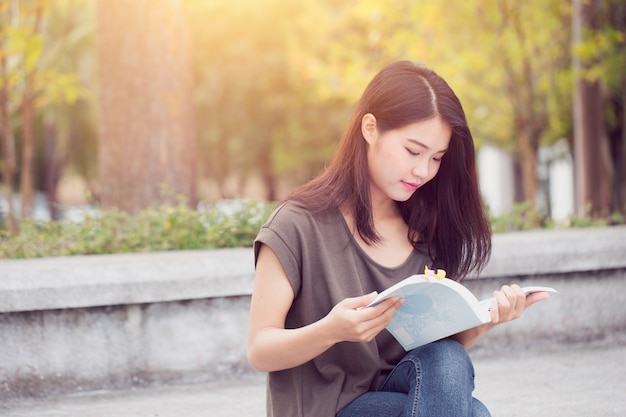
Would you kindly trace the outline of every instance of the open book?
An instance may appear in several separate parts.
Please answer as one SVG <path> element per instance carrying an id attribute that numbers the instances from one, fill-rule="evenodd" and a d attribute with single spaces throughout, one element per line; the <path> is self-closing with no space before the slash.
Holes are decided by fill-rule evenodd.
<path id="1" fill-rule="evenodd" d="M 388 325 L 387 329 L 407 351 L 491 321 L 489 309 L 493 301 L 493 297 L 480 301 L 465 287 L 461 284 L 448 278 L 427 277 L 421 274 L 411 276 L 381 292 L 367 307 L 375 305 L 390 297 L 400 297 L 405 300 Z M 558 292 L 551 287 L 522 287 L 522 290 L 527 294 L 540 291 Z"/>

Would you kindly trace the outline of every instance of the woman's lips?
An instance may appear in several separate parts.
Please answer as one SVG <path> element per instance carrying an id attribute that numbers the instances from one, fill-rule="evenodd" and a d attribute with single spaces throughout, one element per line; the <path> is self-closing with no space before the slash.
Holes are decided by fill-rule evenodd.
<path id="1" fill-rule="evenodd" d="M 403 185 L 408 189 L 412 191 L 415 191 L 418 187 L 419 189 L 420 184 L 411 182 L 403 181 L 402 180 Z"/>

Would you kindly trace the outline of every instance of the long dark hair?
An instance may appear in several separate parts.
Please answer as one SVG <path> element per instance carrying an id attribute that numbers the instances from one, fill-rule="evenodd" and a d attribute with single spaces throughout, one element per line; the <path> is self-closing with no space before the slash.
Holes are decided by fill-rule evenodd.
<path id="1" fill-rule="evenodd" d="M 417 122 L 439 116 L 451 129 L 451 139 L 436 176 L 412 195 L 407 201 L 397 203 L 409 230 L 408 237 L 415 247 L 421 241 L 427 243 L 434 262 L 432 266 L 446 269 L 450 277 L 460 281 L 471 271 L 480 271 L 488 260 L 491 252 L 491 230 L 478 186 L 473 138 L 470 132 L 461 103 L 447 83 L 433 71 L 411 61 L 400 61 L 388 65 L 372 79 L 358 102 L 333 158 L 321 175 L 292 192 L 287 199 L 315 212 L 346 206 L 352 208 L 357 231 L 366 243 L 372 244 L 381 240 L 374 227 L 370 195 L 370 180 L 367 162 L 367 144 L 361 132 L 361 119 L 369 112 L 376 117 L 378 130 L 381 134 Z"/>

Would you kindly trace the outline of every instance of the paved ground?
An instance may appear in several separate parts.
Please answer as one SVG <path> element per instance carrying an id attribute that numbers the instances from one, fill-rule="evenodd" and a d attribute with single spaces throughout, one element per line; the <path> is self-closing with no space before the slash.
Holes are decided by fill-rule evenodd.
<path id="1" fill-rule="evenodd" d="M 527 353 L 495 358 L 482 357 L 475 359 L 477 389 L 474 395 L 488 405 L 494 417 L 544 417 L 548 416 L 581 417 L 626 417 L 626 345 L 599 348 L 578 347 L 559 352 Z M 259 377 L 247 380 L 184 386 L 176 386 L 115 392 L 86 393 L 67 397 L 14 404 L 10 408 L 6 405 L 0 405 L 0 416 L 23 417 L 216 417 L 251 417 L 264 415 L 265 391 L 263 379 Z"/>

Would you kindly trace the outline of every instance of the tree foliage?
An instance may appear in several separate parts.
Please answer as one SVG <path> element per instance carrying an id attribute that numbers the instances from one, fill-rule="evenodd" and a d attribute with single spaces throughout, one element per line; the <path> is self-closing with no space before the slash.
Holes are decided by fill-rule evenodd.
<path id="1" fill-rule="evenodd" d="M 578 212 L 589 205 L 594 214 L 601 215 L 611 212 L 626 213 L 626 127 L 626 74 L 624 70 L 626 63 L 626 4 L 619 1 L 583 1 L 575 0 L 574 37 L 574 66 L 576 77 L 574 101 L 576 116 L 574 138 L 577 167 L 576 174 Z"/>
<path id="2" fill-rule="evenodd" d="M 8 206 L 7 223 L 13 233 L 17 233 L 17 225 L 14 218 L 12 204 L 16 175 L 20 179 L 21 218 L 29 217 L 32 211 L 36 173 L 36 161 L 38 146 L 36 135 L 36 125 L 39 118 L 53 107 L 58 108 L 75 103 L 84 93 L 73 68 L 62 68 L 57 60 L 60 46 L 66 39 L 52 34 L 49 18 L 60 9 L 65 11 L 74 2 L 67 0 L 57 0 L 53 3 L 39 0 L 29 0 L 18 2 L 7 0 L 1 0 L 0 5 L 0 48 L 1 66 L 0 122 L 2 126 L 2 177 L 5 201 Z"/>
<path id="3" fill-rule="evenodd" d="M 569 31 L 569 5 L 559 0 L 530 0 L 522 2 L 511 0 L 480 0 L 471 2 L 456 0 L 444 2 L 433 0 L 422 1 L 396 0 L 389 2 L 364 0 L 354 2 L 355 9 L 348 14 L 341 42 L 333 44 L 334 49 L 329 55 L 334 62 L 327 67 L 345 69 L 340 77 L 350 79 L 355 67 L 368 70 L 369 76 L 383 64 L 396 59 L 409 59 L 423 62 L 432 67 L 449 81 L 463 102 L 478 144 L 489 143 L 512 150 L 518 171 L 518 201 L 534 200 L 536 189 L 536 167 L 538 147 L 567 135 L 571 129 Z M 352 48 L 344 48 L 344 44 L 351 44 Z"/>
<path id="4" fill-rule="evenodd" d="M 325 22 L 330 11 L 320 3 L 286 0 L 240 0 L 234 3 L 213 0 L 189 3 L 189 15 L 195 46 L 196 103 L 199 132 L 205 174 L 216 179 L 221 185 L 229 176 L 236 176 L 243 181 L 254 175 L 264 178 L 270 200 L 277 197 L 277 180 L 288 176 L 295 182 L 302 182 L 317 172 L 328 155 L 329 148 L 338 135 L 338 119 L 345 115 L 344 98 L 328 97 L 320 93 L 312 74 L 312 54 L 322 49 Z M 220 16 L 207 25 L 206 16 Z"/>
<path id="5" fill-rule="evenodd" d="M 585 61 L 584 79 L 597 80 L 601 87 L 603 116 L 611 151 L 614 181 L 612 210 L 624 210 L 626 195 L 626 135 L 624 127 L 626 94 L 625 7 L 622 0 L 601 1 L 600 26 L 585 34 L 585 39 L 572 47 L 572 1 L 552 0 L 446 0 L 328 0 L 308 1 L 286 0 L 186 0 L 187 16 L 193 47 L 192 62 L 195 81 L 193 99 L 198 138 L 199 175 L 219 183 L 223 198 L 243 195 L 246 180 L 254 177 L 263 179 L 267 199 L 282 197 L 281 183 L 290 188 L 305 181 L 323 169 L 355 103 L 368 81 L 383 65 L 398 59 L 418 60 L 438 71 L 451 85 L 463 102 L 477 145 L 492 144 L 512 152 L 517 170 L 517 201 L 532 201 L 537 191 L 536 164 L 538 147 L 563 138 L 573 142 L 573 59 Z M 15 180 L 23 165 L 17 156 L 11 164 L 11 147 L 19 154 L 22 142 L 19 108 L 24 72 L 17 67 L 34 68 L 37 74 L 35 107 L 36 135 L 44 136 L 46 121 L 57 130 L 56 165 L 68 167 L 94 184 L 96 180 L 94 139 L 98 121 L 94 117 L 92 97 L 73 87 L 83 85 L 95 92 L 95 80 L 90 76 L 95 66 L 93 0 L 55 0 L 47 2 L 1 0 L 3 17 L 14 16 L 17 9 L 26 16 L 29 5 L 44 4 L 40 36 L 28 35 L 28 19 L 4 20 L 0 37 L 0 51 L 28 48 L 29 53 L 3 52 L 6 68 L 3 86 L 12 89 L 7 97 L 10 133 L 3 135 L 3 179 Z M 235 191 L 225 185 L 233 177 L 241 182 Z M 36 154 L 43 154 L 44 140 L 35 141 Z"/>

